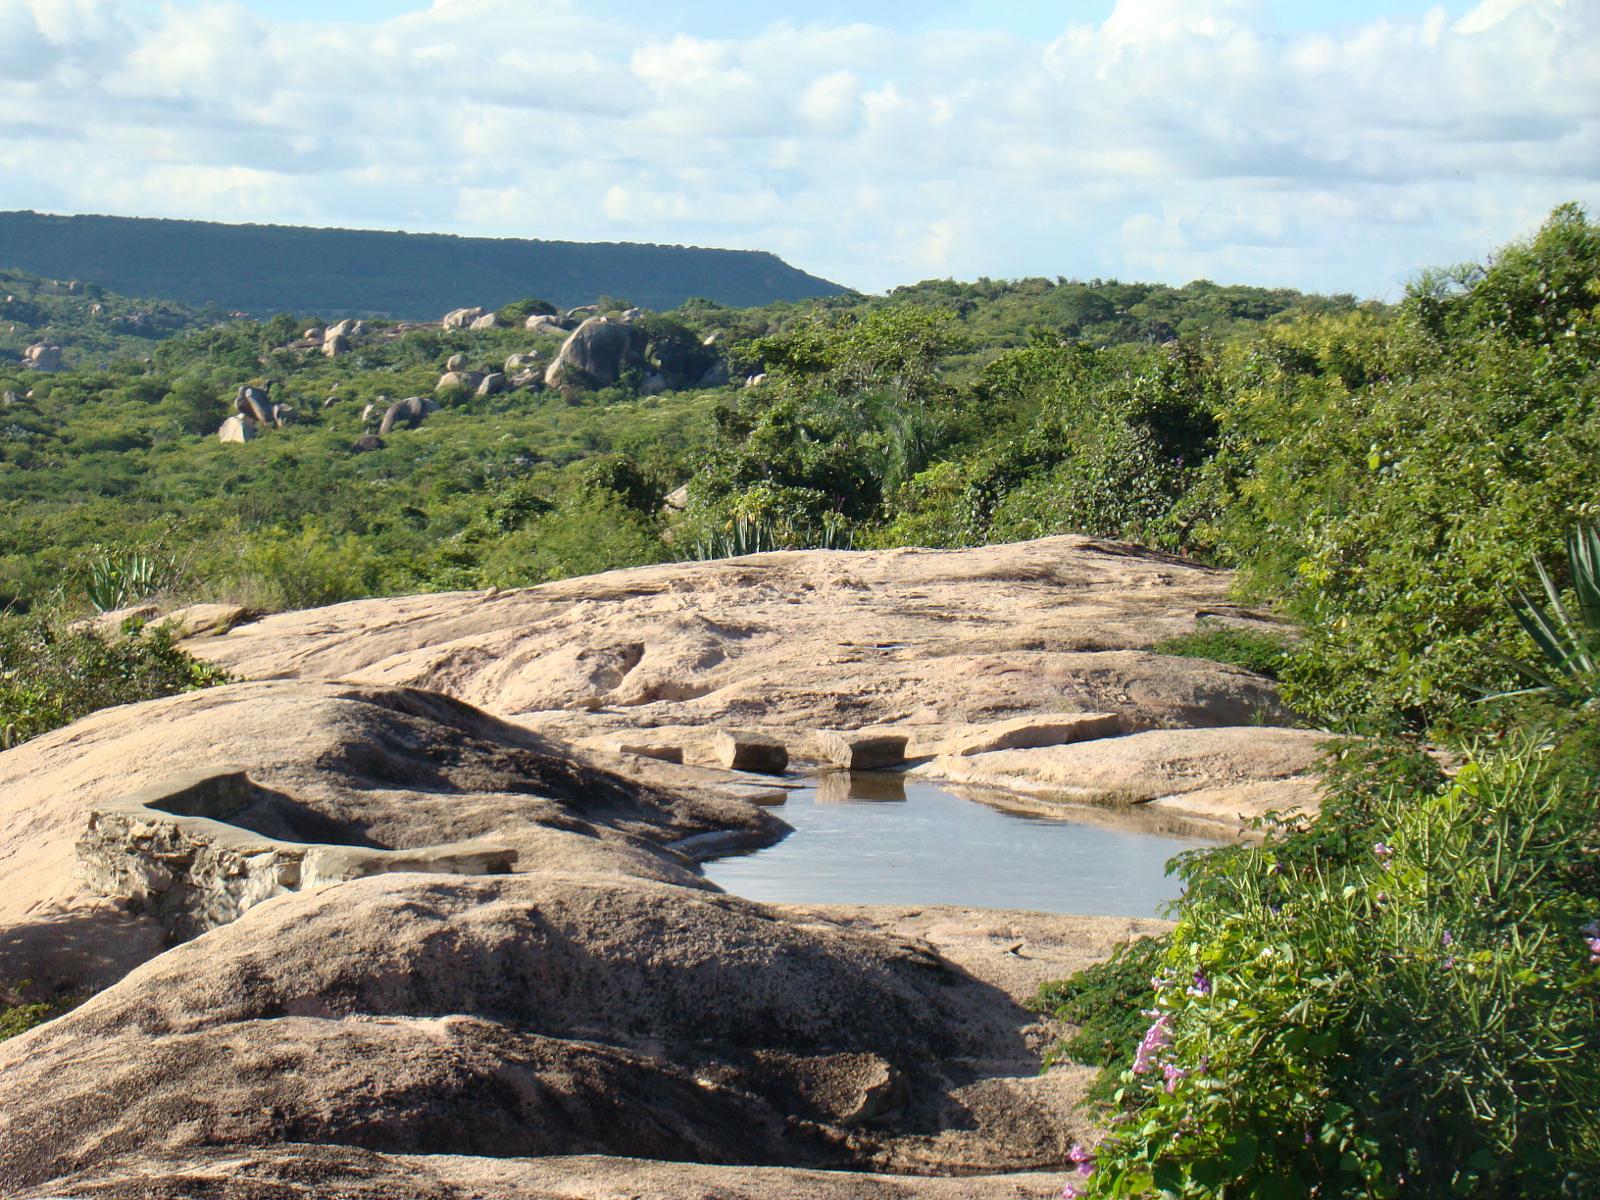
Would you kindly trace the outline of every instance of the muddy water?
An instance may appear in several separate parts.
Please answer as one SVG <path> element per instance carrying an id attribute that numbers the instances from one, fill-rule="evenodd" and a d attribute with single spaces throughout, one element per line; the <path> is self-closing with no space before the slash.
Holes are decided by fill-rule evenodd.
<path id="1" fill-rule="evenodd" d="M 1010 810 L 975 797 L 893 775 L 839 774 L 822 778 L 818 787 L 795 790 L 774 811 L 795 831 L 772 847 L 706 861 L 705 875 L 727 891 L 755 900 L 776 903 L 949 904 L 1097 915 L 1153 916 L 1180 892 L 1178 882 L 1164 873 L 1167 862 L 1181 851 L 1215 843 L 1110 816 L 1103 810 L 1050 809 L 1050 815 Z"/>

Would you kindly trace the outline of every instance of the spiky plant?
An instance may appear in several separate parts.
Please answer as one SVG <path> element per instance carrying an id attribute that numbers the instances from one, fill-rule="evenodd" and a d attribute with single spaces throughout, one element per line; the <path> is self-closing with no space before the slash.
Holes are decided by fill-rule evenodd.
<path id="1" fill-rule="evenodd" d="M 1566 541 L 1575 608 L 1568 605 L 1559 585 L 1539 559 L 1534 562 L 1548 604 L 1543 604 L 1518 587 L 1511 607 L 1518 621 L 1538 647 L 1545 661 L 1544 668 L 1524 663 L 1513 664 L 1529 686 L 1488 698 L 1537 694 L 1549 696 L 1564 703 L 1585 706 L 1600 705 L 1600 525 L 1570 529 Z"/>

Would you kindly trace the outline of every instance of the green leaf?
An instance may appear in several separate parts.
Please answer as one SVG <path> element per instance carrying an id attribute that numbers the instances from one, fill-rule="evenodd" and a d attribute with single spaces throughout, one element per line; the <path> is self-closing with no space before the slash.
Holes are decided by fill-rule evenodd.
<path id="1" fill-rule="evenodd" d="M 1235 1175 L 1241 1174 L 1252 1166 L 1257 1158 L 1259 1150 L 1258 1138 L 1247 1132 L 1241 1134 L 1228 1144 L 1225 1151 L 1229 1167 Z"/>

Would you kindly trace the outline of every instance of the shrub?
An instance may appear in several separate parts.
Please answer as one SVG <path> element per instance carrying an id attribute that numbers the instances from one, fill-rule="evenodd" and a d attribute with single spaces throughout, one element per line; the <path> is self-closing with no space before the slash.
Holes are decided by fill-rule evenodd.
<path id="1" fill-rule="evenodd" d="M 1205 659 L 1241 667 L 1272 679 L 1277 679 L 1290 644 L 1284 635 L 1233 626 L 1199 623 L 1195 632 L 1166 639 L 1154 645 L 1151 650 L 1159 654 Z"/>
<path id="2" fill-rule="evenodd" d="M 0 617 L 0 748 L 7 748 L 105 707 L 171 695 L 227 682 L 224 672 L 194 659 L 177 648 L 167 630 L 132 627 L 120 636 L 104 636 L 87 628 L 66 623 L 57 613 L 41 612 L 22 617 Z"/>
<path id="3" fill-rule="evenodd" d="M 1192 884 L 1146 1014 L 1151 1018 L 1123 1080 L 1127 1116 L 1097 1152 L 1094 1174 L 1068 1189 L 1096 1196 L 1163 1195 L 1198 1197 L 1593 1196 L 1600 1174 L 1600 897 L 1592 733 L 1583 771 L 1558 773 L 1533 746 L 1479 757 L 1440 794 L 1418 796 L 1394 789 L 1370 806 L 1375 835 L 1362 848 L 1327 843 L 1299 855 L 1278 842 L 1188 861 Z"/>

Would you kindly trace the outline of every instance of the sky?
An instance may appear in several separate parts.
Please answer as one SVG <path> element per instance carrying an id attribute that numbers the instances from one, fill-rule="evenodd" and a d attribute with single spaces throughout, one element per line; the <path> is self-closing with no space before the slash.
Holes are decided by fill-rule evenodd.
<path id="1" fill-rule="evenodd" d="M 1340 0 L 1022 0 L 813 0 L 805 5 L 707 0 L 0 0 L 0 207 L 578 240 L 613 240 L 773 250 L 798 267 L 869 292 L 923 279 L 1033 276 L 1256 283 L 1394 299 L 1421 268 L 1481 258 L 1569 200 L 1600 207 L 1600 0 Z"/>

